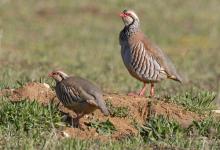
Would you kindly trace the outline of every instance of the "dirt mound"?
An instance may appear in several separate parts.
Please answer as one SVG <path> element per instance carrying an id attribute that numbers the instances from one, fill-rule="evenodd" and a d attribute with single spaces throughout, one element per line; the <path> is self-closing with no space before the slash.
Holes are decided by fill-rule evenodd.
<path id="1" fill-rule="evenodd" d="M 115 93 L 107 93 L 103 96 L 111 112 L 111 116 L 106 117 L 98 110 L 91 114 L 84 117 L 80 120 L 82 125 L 82 129 L 77 128 L 65 127 L 63 129 L 60 133 L 61 136 L 68 137 L 75 137 L 83 139 L 97 139 L 106 140 L 110 138 L 113 139 L 120 139 L 125 137 L 137 135 L 138 131 L 137 127 L 142 125 L 146 119 L 153 115 L 162 115 L 174 120 L 180 123 L 183 127 L 187 127 L 191 124 L 193 120 L 199 120 L 202 118 L 198 114 L 185 110 L 184 107 L 179 106 L 174 104 L 168 103 L 154 99 L 147 98 L 141 97 L 134 97 L 122 95 Z M 12 101 L 31 100 L 35 100 L 42 104 L 46 105 L 51 102 L 59 104 L 58 107 L 60 111 L 69 115 L 67 116 L 75 117 L 75 113 L 69 110 L 62 105 L 56 97 L 54 92 L 47 84 L 37 83 L 31 82 L 33 83 L 28 83 L 22 87 L 17 89 L 5 89 L 0 92 L 0 96 L 5 95 L 9 96 Z M 96 128 L 91 127 L 91 122 L 95 120 L 101 122 L 110 121 L 117 130 L 108 136 L 99 133 Z"/>
<path id="2" fill-rule="evenodd" d="M 185 110 L 185 108 L 181 106 L 179 106 L 175 104 L 169 103 L 155 99 L 153 99 L 142 97 L 132 97 L 123 95 L 113 94 L 109 94 L 105 96 L 106 99 L 110 99 L 113 105 L 116 106 L 124 106 L 129 108 L 132 113 L 132 117 L 138 119 L 136 120 L 140 120 L 138 122 L 142 124 L 147 118 L 153 115 L 161 115 L 165 116 L 170 119 L 172 119 L 176 121 L 182 125 L 183 127 L 187 127 L 191 124 L 193 120 L 200 120 L 201 116 L 193 112 Z"/>
<path id="3" fill-rule="evenodd" d="M 48 84 L 44 84 L 40 83 L 39 83 L 32 82 L 28 83 L 24 86 L 20 88 L 16 89 L 5 89 L 0 92 L 0 96 L 3 95 L 7 94 L 12 101 L 21 101 L 26 99 L 31 100 L 35 100 L 39 102 L 44 104 L 48 104 L 49 102 L 55 98 L 55 94 L 54 93 L 50 88 Z"/>

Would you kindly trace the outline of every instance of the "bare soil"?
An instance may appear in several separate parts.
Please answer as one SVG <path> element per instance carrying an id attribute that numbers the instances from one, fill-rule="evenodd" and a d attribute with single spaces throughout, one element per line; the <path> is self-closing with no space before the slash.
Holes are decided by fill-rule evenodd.
<path id="1" fill-rule="evenodd" d="M 46 105 L 50 102 L 56 97 L 54 93 L 49 86 L 50 85 L 39 83 L 31 82 L 29 83 L 28 83 L 24 86 L 20 88 L 16 89 L 4 89 L 0 92 L 0 96 L 5 95 L 9 96 L 10 100 L 17 102 L 15 101 L 29 100 L 33 101 L 34 100 L 38 101 L 38 102 Z"/>
<path id="2" fill-rule="evenodd" d="M 201 120 L 203 117 L 193 112 L 187 111 L 184 107 L 174 104 L 165 102 L 160 100 L 142 97 L 133 97 L 119 94 L 115 93 L 104 93 L 104 99 L 109 102 L 116 107 L 127 107 L 129 111 L 128 115 L 124 118 L 108 116 L 108 117 L 104 116 L 98 109 L 92 114 L 87 115 L 83 117 L 80 121 L 82 125 L 82 128 L 65 127 L 60 131 L 58 131 L 61 137 L 75 137 L 81 139 L 97 139 L 101 140 L 116 139 L 121 139 L 130 136 L 134 136 L 138 134 L 138 130 L 135 124 L 140 126 L 144 124 L 145 120 L 154 115 L 162 115 L 174 120 L 181 124 L 183 127 L 187 127 L 191 124 L 193 120 Z M 7 95 L 11 101 L 31 100 L 31 101 L 35 100 L 44 105 L 46 105 L 52 102 L 58 104 L 58 108 L 62 113 L 67 114 L 72 117 L 75 117 L 75 113 L 68 109 L 63 106 L 56 97 L 54 91 L 46 84 L 31 82 L 18 89 L 4 89 L 0 92 L 0 96 Z M 97 133 L 95 129 L 90 127 L 89 124 L 93 119 L 97 119 L 100 121 L 105 121 L 108 119 L 115 126 L 116 130 L 114 133 L 109 136 L 102 135 Z"/>

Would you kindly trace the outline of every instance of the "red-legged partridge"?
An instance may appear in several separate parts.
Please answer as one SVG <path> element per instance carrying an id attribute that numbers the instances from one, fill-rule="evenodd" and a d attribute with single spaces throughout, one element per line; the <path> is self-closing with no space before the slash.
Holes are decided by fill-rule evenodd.
<path id="1" fill-rule="evenodd" d="M 97 109 L 100 109 L 103 114 L 107 116 L 109 113 L 104 100 L 103 99 L 103 95 L 101 90 L 93 84 L 90 82 L 80 77 L 70 76 L 69 76 L 65 73 L 61 71 L 52 71 L 48 76 L 53 78 L 56 82 L 56 86 L 55 88 L 56 94 L 58 98 L 64 106 L 74 111 L 77 115 L 78 116 L 74 119 L 75 123 L 72 118 L 72 125 L 75 124 L 76 126 L 80 125 L 79 123 L 79 119 L 85 115 L 91 113 Z"/>
<path id="2" fill-rule="evenodd" d="M 151 85 L 150 95 L 153 97 L 154 95 L 154 83 L 162 80 L 167 78 L 182 82 L 181 78 L 178 74 L 175 68 L 169 59 L 158 46 L 151 42 L 143 33 L 140 28 L 140 21 L 138 17 L 134 11 L 128 10 L 124 10 L 120 15 L 125 25 L 122 31 L 120 32 L 119 39 L 121 47 L 121 54 L 125 65 L 130 74 L 137 79 L 144 83 L 144 86 L 138 94 L 139 96 L 143 96 L 146 90 L 146 83 L 150 83 Z M 138 95 L 133 93 L 129 95 Z"/>

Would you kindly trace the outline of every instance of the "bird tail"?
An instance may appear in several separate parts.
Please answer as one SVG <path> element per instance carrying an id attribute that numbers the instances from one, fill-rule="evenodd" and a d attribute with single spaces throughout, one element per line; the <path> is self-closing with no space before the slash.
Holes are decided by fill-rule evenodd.
<path id="1" fill-rule="evenodd" d="M 183 79 L 178 75 L 174 76 L 170 76 L 169 78 L 178 82 L 182 84 L 183 84 Z"/>
<path id="2" fill-rule="evenodd" d="M 102 96 L 98 96 L 100 97 L 97 97 L 99 107 L 102 113 L 106 116 L 110 115 L 109 114 L 108 108 L 107 107 L 105 101 L 104 101 Z"/>
<path id="3" fill-rule="evenodd" d="M 109 116 L 109 112 L 106 106 L 102 107 L 100 107 L 100 108 L 102 112 L 105 116 Z"/>

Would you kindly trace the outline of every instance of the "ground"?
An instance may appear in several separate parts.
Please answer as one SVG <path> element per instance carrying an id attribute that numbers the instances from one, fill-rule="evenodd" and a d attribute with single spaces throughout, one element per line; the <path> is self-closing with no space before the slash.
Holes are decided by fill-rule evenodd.
<path id="1" fill-rule="evenodd" d="M 81 139 L 88 139 L 92 138 L 102 140 L 107 140 L 109 137 L 100 135 L 92 128 L 88 128 L 91 121 L 96 118 L 100 121 L 104 121 L 108 119 L 113 125 L 116 129 L 116 132 L 110 136 L 110 138 L 114 139 L 118 139 L 129 136 L 133 135 L 137 135 L 138 130 L 134 124 L 134 122 L 138 123 L 140 126 L 143 125 L 145 120 L 150 118 L 152 114 L 153 115 L 162 115 L 168 118 L 176 121 L 182 126 L 186 128 L 191 125 L 193 121 L 197 121 L 202 120 L 202 116 L 192 112 L 186 110 L 182 107 L 171 103 L 167 103 L 162 101 L 158 101 L 157 99 L 141 97 L 135 97 L 120 95 L 116 93 L 112 94 L 106 93 L 104 97 L 107 104 L 113 105 L 108 107 L 111 112 L 112 107 L 123 107 L 128 109 L 127 113 L 123 116 L 115 116 L 115 114 L 111 114 L 109 117 L 105 117 L 100 111 L 96 111 L 93 115 L 92 118 L 88 116 L 81 119 L 82 128 L 77 128 L 67 127 L 60 131 L 63 135 L 74 137 Z M 34 83 L 27 83 L 24 87 L 17 89 L 12 90 L 10 89 L 3 90 L 1 94 L 3 95 L 7 95 L 12 102 L 26 101 L 26 99 L 34 101 L 36 100 L 39 104 L 48 105 L 52 103 L 56 104 L 61 112 L 66 114 L 70 117 L 76 117 L 76 115 L 73 111 L 66 108 L 60 103 L 52 89 L 45 84 L 32 82 Z M 144 109 L 146 106 L 146 110 Z M 65 134 L 62 133 L 65 132 Z"/>
<path id="2" fill-rule="evenodd" d="M 141 129 L 144 129 L 145 123 L 154 118 L 160 117 L 169 119 L 173 121 L 180 126 L 179 128 L 190 130 L 194 125 L 195 121 L 196 123 L 202 122 L 207 119 L 207 114 L 200 114 L 187 110 L 182 106 L 167 102 L 162 99 L 157 98 L 137 97 L 127 96 L 122 94 L 114 93 L 104 93 L 104 99 L 110 112 L 110 116 L 105 116 L 98 110 L 91 114 L 84 116 L 80 121 L 81 127 L 77 128 L 71 127 L 71 118 L 77 117 L 73 111 L 66 108 L 60 102 L 57 98 L 55 93 L 48 84 L 44 83 L 33 82 L 29 82 L 19 88 L 15 89 L 4 89 L 0 92 L 0 96 L 7 97 L 7 101 L 12 104 L 31 102 L 37 103 L 43 107 L 47 107 L 51 105 L 55 105 L 63 119 L 59 119 L 62 121 L 62 124 L 57 124 L 54 130 L 59 140 L 66 138 L 76 138 L 82 140 L 98 140 L 102 142 L 113 141 L 120 141 L 128 138 L 137 136 L 141 133 Z M 2 111 L 1 113 L 5 113 L 7 112 Z M 5 117 L 4 114 L 2 114 L 2 117 Z M 10 125 L 10 120 L 7 120 Z"/>
<path id="3" fill-rule="evenodd" d="M 56 1 L 22 1 L 1 0 L 0 5 L 0 85 L 1 92 L 0 109 L 0 148 L 36 149 L 41 148 L 62 149 L 66 148 L 79 149 L 109 149 L 124 149 L 128 148 L 133 149 L 161 148 L 218 149 L 220 144 L 218 131 L 220 131 L 218 116 L 211 113 L 213 109 L 219 109 L 213 101 L 220 103 L 219 96 L 220 59 L 219 47 L 220 2 L 216 0 L 198 0 L 186 1 L 172 0 L 168 2 L 156 0 L 138 1 L 117 1 L 113 0 L 103 1 L 74 1 L 70 0 Z M 118 35 L 123 26 L 122 22 L 118 15 L 124 8 L 130 8 L 136 11 L 140 18 L 142 31 L 153 41 L 162 48 L 165 53 L 169 56 L 179 72 L 187 81 L 182 85 L 170 80 L 156 84 L 156 99 L 147 98 L 150 93 L 146 93 L 146 98 L 135 98 L 127 97 L 125 93 L 140 89 L 142 84 L 130 76 L 123 64 L 120 54 Z M 70 74 L 80 76 L 94 82 L 103 89 L 108 106 L 111 110 L 112 116 L 108 118 L 103 117 L 98 110 L 93 114 L 84 117 L 82 121 L 85 125 L 85 131 L 69 128 L 67 115 L 60 105 L 50 104 L 51 100 L 56 100 L 54 93 L 54 81 L 48 78 L 46 74 L 55 69 L 61 69 Z M 143 119 L 142 107 L 146 104 L 148 108 Z M 76 134 L 83 134 L 89 140 L 81 140 Z M 108 134 L 109 141 L 101 140 Z M 50 88 L 45 91 L 45 87 L 48 83 Z M 121 128 L 127 131 L 119 132 Z M 13 102 L 17 101 L 24 100 L 23 102 Z M 34 88 L 24 88 L 29 86 Z M 121 123 L 126 124 L 121 127 Z"/>

